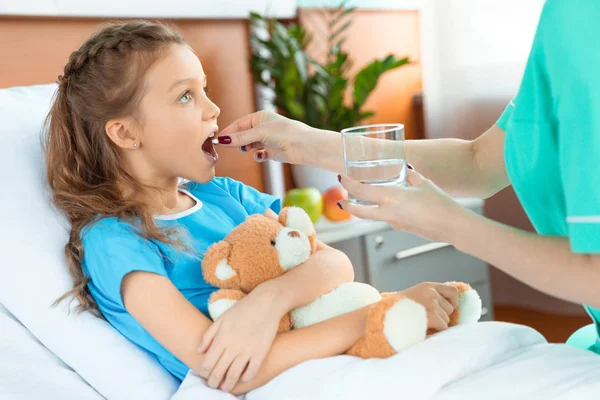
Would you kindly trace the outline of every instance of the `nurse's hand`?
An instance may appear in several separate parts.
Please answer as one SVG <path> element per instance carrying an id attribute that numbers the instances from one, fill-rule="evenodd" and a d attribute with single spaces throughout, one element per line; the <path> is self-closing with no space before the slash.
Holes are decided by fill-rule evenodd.
<path id="1" fill-rule="evenodd" d="M 356 198 L 362 199 L 377 204 L 379 207 L 356 205 L 345 201 L 339 202 L 342 208 L 359 218 L 386 221 L 395 229 L 413 233 L 430 240 L 452 243 L 457 232 L 455 228 L 457 219 L 471 211 L 461 206 L 429 180 L 412 169 L 408 169 L 407 179 L 409 187 L 380 187 L 359 183 L 344 176 L 340 177 L 342 185 Z"/>
<path id="2" fill-rule="evenodd" d="M 273 112 L 264 110 L 246 116 L 235 121 L 220 132 L 218 138 L 219 144 L 225 147 L 236 147 L 243 151 L 257 150 L 254 155 L 255 161 L 262 162 L 268 159 L 293 164 L 306 164 L 323 167 L 329 170 L 332 162 L 336 171 L 342 160 L 340 133 L 316 129 L 298 121 L 286 118 Z"/>

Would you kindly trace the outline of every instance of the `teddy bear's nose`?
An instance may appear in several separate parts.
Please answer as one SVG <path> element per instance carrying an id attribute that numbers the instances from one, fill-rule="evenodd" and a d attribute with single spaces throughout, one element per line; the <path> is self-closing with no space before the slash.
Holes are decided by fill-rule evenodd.
<path id="1" fill-rule="evenodd" d="M 293 238 L 299 238 L 301 236 L 299 232 L 295 231 L 292 231 L 288 232 L 288 235 Z"/>

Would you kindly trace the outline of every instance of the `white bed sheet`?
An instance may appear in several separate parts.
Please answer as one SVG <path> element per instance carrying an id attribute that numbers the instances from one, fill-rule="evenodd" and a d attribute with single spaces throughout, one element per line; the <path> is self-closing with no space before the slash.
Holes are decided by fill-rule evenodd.
<path id="1" fill-rule="evenodd" d="M 281 399 L 291 400 L 370 399 L 407 398 L 416 400 L 523 399 L 600 399 L 600 356 L 564 345 L 548 344 L 538 332 L 523 326 L 497 322 L 489 322 L 454 328 L 434 336 L 396 356 L 386 359 L 363 360 L 347 355 L 305 362 L 285 372 L 266 385 L 243 396 L 238 397 L 207 387 L 204 380 L 190 372 L 172 400 L 233 400 L 237 399 L 252 400 Z M 0 400 L 69 399 L 104 399 L 91 386 L 39 342 L 19 321 L 0 304 Z"/>
<path id="2" fill-rule="evenodd" d="M 76 373 L 45 347 L 9 312 L 0 303 L 0 400 L 37 400 L 41 399 L 56 400 L 80 399 L 85 400 L 104 399 Z"/>
<path id="3" fill-rule="evenodd" d="M 488 322 L 454 328 L 439 334 L 391 358 L 365 360 L 344 356 L 306 362 L 285 372 L 266 385 L 241 397 L 247 400 L 284 399 L 288 400 L 351 399 L 394 399 L 398 398 L 447 400 L 484 399 L 587 399 L 600 398 L 600 357 L 592 353 L 564 345 L 550 344 L 535 330 L 522 326 L 497 322 Z M 203 380 L 190 373 L 172 400 L 212 399 L 217 400 L 231 400 L 237 397 L 208 388 Z"/>

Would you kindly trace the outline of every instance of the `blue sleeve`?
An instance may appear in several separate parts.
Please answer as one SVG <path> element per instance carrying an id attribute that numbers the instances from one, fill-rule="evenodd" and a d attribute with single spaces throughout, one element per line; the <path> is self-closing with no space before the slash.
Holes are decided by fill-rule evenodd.
<path id="1" fill-rule="evenodd" d="M 145 240 L 135 232 L 132 226 L 113 218 L 99 220 L 82 234 L 84 256 L 83 261 L 84 270 L 90 278 L 89 286 L 91 292 L 101 309 L 107 305 L 124 307 L 121 295 L 121 284 L 124 277 L 132 271 L 143 271 L 153 273 L 167 277 L 164 261 L 161 253 L 157 246 L 149 240 Z"/>
<path id="2" fill-rule="evenodd" d="M 278 214 L 281 210 L 281 203 L 280 199 L 274 196 L 260 192 L 252 187 L 230 178 L 221 178 L 221 182 L 223 186 L 245 209 L 249 215 L 258 214 L 264 214 L 268 208 Z"/>

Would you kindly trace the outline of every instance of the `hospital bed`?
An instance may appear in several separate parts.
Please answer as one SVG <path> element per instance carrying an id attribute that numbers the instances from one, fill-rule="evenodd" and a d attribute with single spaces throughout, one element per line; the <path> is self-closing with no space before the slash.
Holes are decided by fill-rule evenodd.
<path id="1" fill-rule="evenodd" d="M 174 399 L 236 399 L 233 395 L 209 388 L 202 379 L 190 372 L 181 384 L 164 370 L 151 355 L 129 342 L 104 321 L 87 314 L 74 313 L 75 303 L 63 302 L 53 307 L 54 301 L 71 288 L 62 250 L 68 234 L 67 221 L 51 205 L 46 184 L 40 133 L 55 90 L 55 84 L 0 89 L 0 206 L 3 216 L 0 232 L 0 399 L 32 400 L 37 399 Z M 391 358 L 363 360 L 348 356 L 340 356 L 303 363 L 285 372 L 266 385 L 240 397 L 249 400 L 276 399 L 386 399 L 390 398 L 433 399 L 565 399 L 600 398 L 600 357 L 590 352 L 559 344 L 548 344 L 539 333 L 527 327 L 497 322 L 487 322 L 466 326 L 460 326 L 432 336 L 425 341 Z"/>

